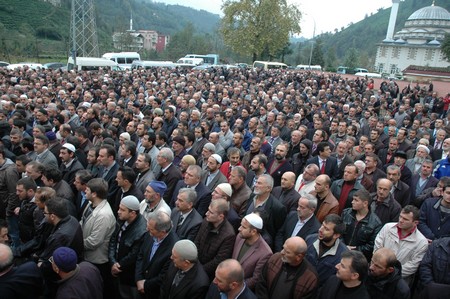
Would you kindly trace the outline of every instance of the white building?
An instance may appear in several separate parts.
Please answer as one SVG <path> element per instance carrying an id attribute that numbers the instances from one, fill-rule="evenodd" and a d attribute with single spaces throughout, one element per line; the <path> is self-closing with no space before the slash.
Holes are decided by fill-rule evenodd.
<path id="1" fill-rule="evenodd" d="M 393 74 L 401 72 L 410 65 L 434 67 L 446 67 L 450 66 L 450 62 L 447 61 L 440 47 L 446 33 L 450 33 L 450 14 L 446 9 L 434 5 L 434 0 L 432 5 L 420 9 L 413 13 L 407 20 L 403 29 L 399 31 L 392 37 L 393 29 L 396 15 L 400 0 L 393 0 L 393 5 L 386 39 L 378 45 L 375 66 L 380 73 L 388 73 Z"/>

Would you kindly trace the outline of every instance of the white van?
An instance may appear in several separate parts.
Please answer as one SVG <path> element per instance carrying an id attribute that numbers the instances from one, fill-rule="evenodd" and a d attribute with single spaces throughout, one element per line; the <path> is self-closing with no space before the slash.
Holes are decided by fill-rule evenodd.
<path id="1" fill-rule="evenodd" d="M 131 69 L 131 66 L 134 60 L 141 60 L 140 55 L 139 53 L 135 52 L 119 52 L 117 53 L 106 53 L 101 57 L 111 60 L 115 62 L 122 68 L 127 69 Z"/>
<path id="2" fill-rule="evenodd" d="M 287 69 L 288 67 L 286 64 L 277 62 L 263 61 L 254 61 L 253 66 L 253 68 L 259 68 L 264 70 L 275 69 Z"/>
<path id="3" fill-rule="evenodd" d="M 148 69 L 154 67 L 161 67 L 170 68 L 174 68 L 177 66 L 171 61 L 146 61 L 136 60 L 132 62 L 131 68 L 132 70 L 137 69 Z"/>
<path id="4" fill-rule="evenodd" d="M 322 67 L 319 65 L 298 65 L 297 64 L 296 69 L 303 70 L 322 71 Z"/>
<path id="5" fill-rule="evenodd" d="M 203 58 L 193 58 L 183 57 L 179 59 L 178 58 L 177 64 L 186 65 L 191 65 L 196 66 L 204 64 L 204 62 Z"/>
<path id="6" fill-rule="evenodd" d="M 86 57 L 77 57 L 76 60 L 76 70 L 97 71 L 101 68 L 107 68 L 113 70 L 120 70 L 120 68 L 116 62 L 106 59 L 102 58 Z M 74 64 L 73 57 L 69 57 L 68 59 L 67 68 L 69 71 L 74 69 Z"/>

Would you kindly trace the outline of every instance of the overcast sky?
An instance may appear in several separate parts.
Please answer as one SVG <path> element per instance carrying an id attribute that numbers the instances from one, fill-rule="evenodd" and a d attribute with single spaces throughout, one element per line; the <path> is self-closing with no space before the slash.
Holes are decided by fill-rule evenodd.
<path id="1" fill-rule="evenodd" d="M 301 23 L 302 31 L 301 35 L 309 38 L 313 36 L 314 26 L 314 20 L 316 25 L 315 35 L 329 31 L 333 32 L 335 28 L 339 29 L 343 26 L 345 27 L 351 22 L 355 23 L 363 19 L 366 14 L 375 13 L 380 8 L 387 8 L 392 6 L 392 0 L 302 0 L 288 0 L 288 2 L 296 5 L 303 14 L 303 20 Z M 154 2 L 161 2 L 169 4 L 178 4 L 204 10 L 221 15 L 221 10 L 222 0 L 157 0 Z M 399 5 L 401 10 L 402 3 Z"/>

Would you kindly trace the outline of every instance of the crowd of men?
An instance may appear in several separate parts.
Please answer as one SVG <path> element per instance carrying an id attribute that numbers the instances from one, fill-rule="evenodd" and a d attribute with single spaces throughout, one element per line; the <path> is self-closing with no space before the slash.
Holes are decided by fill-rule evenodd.
<path id="1" fill-rule="evenodd" d="M 450 291 L 450 134 L 450 94 L 439 97 L 431 84 L 410 86 L 400 91 L 395 81 L 384 81 L 378 90 L 368 78 L 350 79 L 333 74 L 284 70 L 209 69 L 201 71 L 158 69 L 109 72 L 34 70 L 25 68 L 11 71 L 0 69 L 0 291 L 1 298 L 271 298 L 448 298 Z"/>

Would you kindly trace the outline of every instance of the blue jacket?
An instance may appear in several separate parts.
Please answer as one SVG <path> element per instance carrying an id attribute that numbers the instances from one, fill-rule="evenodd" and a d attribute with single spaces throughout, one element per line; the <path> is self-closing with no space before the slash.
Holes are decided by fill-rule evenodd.
<path id="1" fill-rule="evenodd" d="M 319 245 L 318 234 L 312 234 L 306 238 L 306 242 L 308 247 L 306 255 L 307 260 L 313 265 L 317 272 L 319 276 L 319 285 L 321 286 L 332 275 L 336 274 L 336 270 L 335 266 L 340 262 L 342 253 L 348 250 L 345 244 L 338 238 L 333 246 L 333 247 L 324 254 L 319 259 Z"/>
<path id="2" fill-rule="evenodd" d="M 447 159 L 442 159 L 437 170 L 436 170 L 434 174 L 435 178 L 439 179 L 442 177 L 446 176 L 450 176 L 450 162 L 447 156 Z"/>
<path id="3" fill-rule="evenodd" d="M 421 233 L 428 239 L 433 240 L 445 235 L 450 235 L 450 216 L 448 215 L 441 221 L 440 205 L 443 198 L 430 198 L 425 200 L 421 207 L 420 211 L 420 215 L 418 227 Z"/>
<path id="4" fill-rule="evenodd" d="M 450 273 L 450 237 L 443 237 L 443 238 L 433 241 L 429 247 L 426 253 L 421 262 L 419 270 L 419 275 L 421 283 L 426 286 L 431 283 L 450 284 L 450 275 L 447 274 Z"/>

